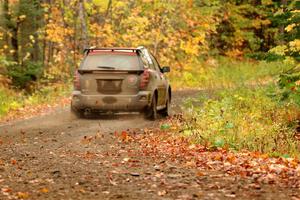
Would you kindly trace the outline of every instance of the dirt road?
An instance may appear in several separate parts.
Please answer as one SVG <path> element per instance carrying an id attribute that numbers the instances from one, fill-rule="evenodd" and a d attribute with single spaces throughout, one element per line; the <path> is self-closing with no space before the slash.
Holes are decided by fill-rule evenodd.
<path id="1" fill-rule="evenodd" d="M 278 199 L 282 198 L 289 199 L 297 199 L 298 190 L 266 185 L 259 188 L 244 187 L 249 180 L 234 176 L 226 176 L 223 172 L 213 171 L 205 172 L 203 176 L 196 176 L 197 170 L 185 168 L 179 160 L 175 161 L 163 157 L 155 160 L 151 155 L 142 154 L 139 143 L 133 142 L 122 142 L 116 135 L 127 129 L 142 135 L 141 129 L 148 129 L 159 126 L 159 122 L 145 121 L 142 117 L 134 115 L 125 115 L 110 117 L 106 116 L 94 119 L 70 119 L 68 109 L 64 108 L 45 116 L 34 118 L 0 126 L 0 199 L 140 199 L 266 199 Z M 174 96 L 174 104 L 176 113 L 183 99 L 189 96 L 198 95 L 194 90 L 189 92 L 177 92 Z"/>

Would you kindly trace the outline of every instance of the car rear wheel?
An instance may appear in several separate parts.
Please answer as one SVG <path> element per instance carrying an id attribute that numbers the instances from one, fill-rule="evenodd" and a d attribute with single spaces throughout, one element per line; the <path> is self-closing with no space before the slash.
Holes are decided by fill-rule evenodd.
<path id="1" fill-rule="evenodd" d="M 156 120 L 157 118 L 157 100 L 156 95 L 153 95 L 151 105 L 149 108 L 148 107 L 145 113 L 145 118 L 151 120 Z"/>
<path id="2" fill-rule="evenodd" d="M 167 117 L 170 116 L 170 97 L 168 93 L 166 103 L 166 107 L 160 111 L 160 113 L 163 117 Z"/>
<path id="3" fill-rule="evenodd" d="M 70 113 L 71 111 L 71 118 L 75 119 L 82 118 L 84 117 L 84 113 L 81 111 L 76 109 L 71 106 Z"/>

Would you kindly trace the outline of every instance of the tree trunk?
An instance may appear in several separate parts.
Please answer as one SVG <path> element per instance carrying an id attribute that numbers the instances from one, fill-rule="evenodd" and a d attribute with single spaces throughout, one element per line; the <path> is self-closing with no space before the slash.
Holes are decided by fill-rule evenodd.
<path id="1" fill-rule="evenodd" d="M 89 47 L 88 44 L 89 44 L 88 39 L 88 34 L 86 20 L 86 12 L 84 6 L 84 0 L 80 0 L 79 5 L 79 17 L 81 25 L 82 35 L 81 33 L 82 43 L 82 48 L 84 49 Z"/>
<path id="2" fill-rule="evenodd" d="M 74 32 L 73 37 L 73 61 L 74 65 L 75 65 L 77 57 L 76 56 L 78 50 L 77 45 L 77 24 L 76 20 L 78 16 L 78 10 L 75 8 L 79 7 L 75 4 L 74 7 L 74 11 L 73 22 L 74 20 L 73 29 Z"/>
<path id="3" fill-rule="evenodd" d="M 108 4 L 105 15 L 105 18 L 108 16 L 109 12 L 112 12 L 111 8 L 112 10 L 112 0 L 109 0 Z"/>
<path id="4" fill-rule="evenodd" d="M 17 23 L 15 27 L 13 27 L 11 31 L 12 35 L 11 38 L 11 42 L 12 48 L 14 52 L 13 53 L 13 58 L 15 62 L 19 63 L 19 46 L 18 37 L 19 23 Z"/>
<path id="5" fill-rule="evenodd" d="M 40 15 L 36 15 L 35 14 L 34 19 L 36 22 L 34 24 L 34 28 L 35 32 L 33 33 L 34 41 L 35 41 L 33 45 L 33 60 L 36 61 L 40 61 L 40 55 L 39 40 L 37 30 L 38 32 L 39 26 L 40 28 L 42 24 L 41 23 L 41 17 Z M 41 9 L 40 4 L 39 0 L 38 2 L 37 0 L 36 3 L 35 7 L 38 11 L 39 10 Z"/>
<path id="6" fill-rule="evenodd" d="M 4 0 L 3 6 L 3 10 L 4 14 L 3 14 L 5 19 L 4 19 L 5 21 L 4 22 L 7 29 L 8 27 L 7 26 L 8 21 L 10 21 L 9 18 L 10 17 L 8 13 L 9 13 L 9 4 L 8 0 Z M 8 45 L 9 47 L 10 43 L 10 39 L 8 33 L 7 33 L 8 31 L 6 30 L 4 37 L 5 37 L 6 45 Z"/>
<path id="7" fill-rule="evenodd" d="M 9 45 L 9 41 L 10 39 L 11 46 L 13 51 L 14 51 L 12 56 L 14 61 L 17 62 L 19 62 L 19 49 L 18 38 L 19 22 L 16 22 L 16 24 L 13 23 L 11 17 L 11 15 L 9 9 L 9 0 L 4 0 L 4 4 L 3 9 L 5 20 L 5 24 L 8 30 L 11 34 L 11 36 L 7 36 L 7 42 Z"/>
<path id="8" fill-rule="evenodd" d="M 262 5 L 262 0 L 253 0 L 252 4 L 256 6 L 261 5 Z"/>

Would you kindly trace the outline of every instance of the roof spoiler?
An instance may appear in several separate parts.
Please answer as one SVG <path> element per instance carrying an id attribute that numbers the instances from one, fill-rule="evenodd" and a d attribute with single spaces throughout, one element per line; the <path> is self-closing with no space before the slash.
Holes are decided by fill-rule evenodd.
<path id="1" fill-rule="evenodd" d="M 112 48 L 108 47 L 99 48 L 95 47 L 85 48 L 83 52 L 85 55 L 86 53 L 86 55 L 95 50 L 95 51 L 99 50 L 102 51 L 100 50 L 107 51 L 123 51 L 121 50 L 136 52 L 141 50 L 145 48 L 142 46 L 140 46 L 136 48 L 131 48 L 115 47 L 110 47 Z"/>
<path id="2" fill-rule="evenodd" d="M 118 69 L 120 70 L 116 69 L 112 70 L 104 69 L 99 70 L 95 69 L 78 69 L 78 71 L 77 69 L 78 73 L 83 74 L 88 73 L 92 73 L 97 72 L 95 73 L 110 72 L 116 72 L 123 73 L 138 74 L 142 74 L 144 71 L 144 69 L 130 70 L 124 70 Z"/>

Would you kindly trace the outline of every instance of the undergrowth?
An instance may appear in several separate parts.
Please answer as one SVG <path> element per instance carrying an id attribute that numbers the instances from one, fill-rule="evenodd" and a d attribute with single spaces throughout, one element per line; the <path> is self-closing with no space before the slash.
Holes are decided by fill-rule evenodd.
<path id="1" fill-rule="evenodd" d="M 238 85 L 243 86 L 260 85 L 264 85 L 270 81 L 274 81 L 274 77 L 275 77 L 284 71 L 291 68 L 290 66 L 280 61 L 276 62 L 256 61 L 251 60 L 247 60 L 239 61 L 224 57 L 221 57 L 217 59 L 212 59 L 212 61 L 204 61 L 195 66 L 192 66 L 186 71 L 178 73 L 179 72 L 173 72 L 170 77 L 172 84 L 172 88 L 197 88 L 204 89 L 229 88 L 235 87 Z"/>
<path id="2" fill-rule="evenodd" d="M 283 104 L 266 94 L 270 93 L 270 88 L 258 88 L 254 89 L 244 88 L 238 88 L 236 89 L 218 91 L 214 94 L 214 98 L 209 98 L 204 94 L 197 99 L 203 104 L 200 106 L 194 106 L 195 102 L 187 101 L 185 106 L 187 107 L 188 111 L 185 115 L 188 122 L 186 125 L 184 133 L 193 137 L 195 141 L 210 147 L 224 147 L 236 150 L 247 149 L 253 151 L 257 151 L 270 154 L 275 156 L 287 154 L 293 156 L 300 155 L 300 142 L 294 138 L 298 107 L 292 104 Z"/>
<path id="3" fill-rule="evenodd" d="M 242 62 L 221 60 L 218 67 L 212 70 L 212 73 L 206 73 L 209 80 L 201 82 L 205 86 L 203 92 L 198 98 L 190 99 L 185 102 L 185 114 L 186 124 L 184 128 L 184 134 L 193 139 L 196 143 L 200 143 L 210 148 L 215 148 L 220 147 L 238 151 L 244 149 L 270 154 L 272 156 L 291 156 L 300 157 L 300 143 L 295 136 L 296 132 L 295 130 L 298 123 L 299 107 L 294 102 L 283 101 L 279 94 L 280 90 L 276 84 L 278 74 L 289 67 L 283 63 L 249 62 Z"/>
<path id="4" fill-rule="evenodd" d="M 42 104 L 50 104 L 56 101 L 62 97 L 69 95 L 71 90 L 71 84 L 52 84 L 48 86 L 44 86 L 35 90 L 34 92 L 30 94 L 25 92 L 26 91 L 18 91 L 9 89 L 2 87 L 0 87 L 0 117 L 2 117 L 6 115 L 10 111 L 22 108 L 26 106 L 32 106 Z"/>

